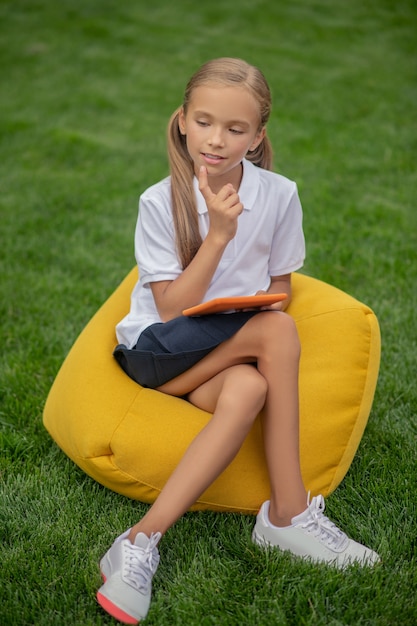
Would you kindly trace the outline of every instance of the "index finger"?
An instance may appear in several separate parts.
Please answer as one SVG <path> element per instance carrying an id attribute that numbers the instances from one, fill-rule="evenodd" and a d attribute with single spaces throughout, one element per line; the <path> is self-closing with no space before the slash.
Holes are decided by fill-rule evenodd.
<path id="1" fill-rule="evenodd" d="M 205 166 L 201 166 L 199 171 L 199 175 L 198 179 L 199 183 L 199 189 L 201 192 L 204 198 L 207 200 L 212 194 L 211 188 L 209 187 L 208 180 L 207 168 Z"/>

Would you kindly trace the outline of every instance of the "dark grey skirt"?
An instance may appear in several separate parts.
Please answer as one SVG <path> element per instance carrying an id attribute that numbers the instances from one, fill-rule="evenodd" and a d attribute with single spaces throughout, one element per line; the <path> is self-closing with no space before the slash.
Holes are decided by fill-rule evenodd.
<path id="1" fill-rule="evenodd" d="M 197 317 L 191 317 L 181 316 L 165 323 L 154 323 L 142 332 L 136 345 L 133 349 L 128 349 L 124 344 L 119 344 L 115 349 L 113 354 L 120 366 L 129 376 L 143 387 L 156 388 L 186 371 L 207 355 L 220 344 L 234 335 L 250 318 L 259 313 L 259 311 L 250 311 L 225 314 L 216 314 Z"/>

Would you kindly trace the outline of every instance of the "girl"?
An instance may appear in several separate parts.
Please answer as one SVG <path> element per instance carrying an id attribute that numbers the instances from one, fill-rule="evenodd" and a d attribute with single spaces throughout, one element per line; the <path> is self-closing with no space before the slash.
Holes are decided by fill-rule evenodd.
<path id="1" fill-rule="evenodd" d="M 263 409 L 263 435 L 271 488 L 270 499 L 261 506 L 253 532 L 253 541 L 260 545 L 270 545 L 305 558 L 344 567 L 348 563 L 374 564 L 379 558 L 375 552 L 350 539 L 325 516 L 322 495 L 310 499 L 302 480 L 299 456 L 298 374 L 300 349 L 295 323 L 285 312 L 291 298 L 291 273 L 302 266 L 305 252 L 301 208 L 295 183 L 272 172 L 272 150 L 265 132 L 271 105 L 270 90 L 260 70 L 238 59 L 222 58 L 205 63 L 188 82 L 182 106 L 171 116 L 168 132 L 168 147 L 171 175 L 149 189 L 141 196 L 135 243 L 140 279 L 133 292 L 130 312 L 116 327 L 119 344 L 114 354 L 126 372 L 140 384 L 187 400 L 214 416 L 193 441 L 153 505 L 138 523 L 117 539 L 100 562 L 104 582 L 96 597 L 105 610 L 124 623 L 136 623 L 147 616 L 151 594 L 151 582 L 159 561 L 157 545 L 162 536 L 233 460 L 259 412 Z M 254 310 L 196 317 L 182 316 L 182 310 L 215 297 L 264 294 L 287 293 L 285 300 Z"/>

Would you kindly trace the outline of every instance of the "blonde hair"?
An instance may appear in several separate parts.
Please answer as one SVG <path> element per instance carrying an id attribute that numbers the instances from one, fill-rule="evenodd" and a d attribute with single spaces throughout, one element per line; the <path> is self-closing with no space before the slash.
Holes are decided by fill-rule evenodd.
<path id="1" fill-rule="evenodd" d="M 259 105 L 260 118 L 259 131 L 265 126 L 269 118 L 271 107 L 271 94 L 265 78 L 260 70 L 242 60 L 233 58 L 218 58 L 205 63 L 191 78 L 186 87 L 183 103 L 171 116 L 168 126 L 168 154 L 171 177 L 171 192 L 177 251 L 184 270 L 197 252 L 202 242 L 198 226 L 198 216 L 193 186 L 194 169 L 193 162 L 187 149 L 185 136 L 181 134 L 179 127 L 179 114 L 182 107 L 185 114 L 194 89 L 200 86 L 215 83 L 227 86 L 243 86 L 252 94 Z M 265 169 L 272 169 L 272 147 L 266 135 L 256 149 L 247 153 L 246 158 L 256 165 Z"/>

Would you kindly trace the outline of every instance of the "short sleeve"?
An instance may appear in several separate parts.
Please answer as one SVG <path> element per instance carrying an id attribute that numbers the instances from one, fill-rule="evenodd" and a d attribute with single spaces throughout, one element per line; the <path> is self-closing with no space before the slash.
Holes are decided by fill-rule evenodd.
<path id="1" fill-rule="evenodd" d="M 158 195 L 145 193 L 139 200 L 139 212 L 135 234 L 135 255 L 139 270 L 140 281 L 143 286 L 148 286 L 152 282 L 167 280 L 174 280 L 182 271 L 176 251 L 175 232 L 169 198 L 162 193 Z"/>
<path id="2" fill-rule="evenodd" d="M 271 247 L 269 263 L 269 272 L 270 276 L 279 276 L 288 274 L 299 269 L 303 265 L 305 257 L 305 241 L 302 224 L 303 218 L 301 205 L 296 184 L 292 183 L 293 188 L 286 206 L 284 210 L 277 213 L 277 221 Z"/>

